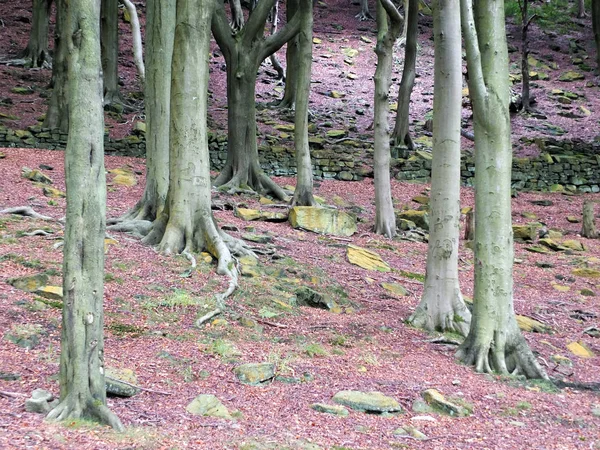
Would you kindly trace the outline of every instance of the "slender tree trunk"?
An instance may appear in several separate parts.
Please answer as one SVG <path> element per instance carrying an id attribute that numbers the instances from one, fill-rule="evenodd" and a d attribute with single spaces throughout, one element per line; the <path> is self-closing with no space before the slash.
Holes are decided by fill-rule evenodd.
<path id="1" fill-rule="evenodd" d="M 243 11 L 241 5 L 241 0 L 230 0 L 231 20 L 231 27 L 234 32 L 240 31 L 244 24 L 244 18 Z"/>
<path id="2" fill-rule="evenodd" d="M 474 212 L 471 208 L 466 214 L 465 221 L 465 226 L 464 239 L 467 241 L 473 241 L 474 239 L 475 222 L 474 221 Z"/>
<path id="3" fill-rule="evenodd" d="M 297 37 L 298 45 L 298 51 L 297 82 L 295 116 L 294 143 L 295 147 L 297 171 L 297 181 L 292 204 L 299 206 L 311 206 L 315 204 L 313 196 L 313 177 L 308 138 L 308 110 L 311 79 L 312 57 L 312 43 L 313 9 L 312 0 L 301 0 L 300 8 L 303 19 L 300 32 Z"/>
<path id="4" fill-rule="evenodd" d="M 595 239 L 599 237 L 599 235 L 595 225 L 594 206 L 595 202 L 591 201 L 585 201 L 583 205 L 583 216 L 582 225 L 581 236 L 588 238 Z"/>
<path id="5" fill-rule="evenodd" d="M 148 0 L 146 7 L 146 42 L 147 78 L 145 86 L 146 138 L 146 185 L 141 200 L 119 221 L 134 221 L 130 229 L 135 230 L 137 220 L 152 221 L 159 216 L 164 208 L 169 184 L 169 121 L 171 74 L 171 64 L 175 24 L 175 0 Z"/>
<path id="6" fill-rule="evenodd" d="M 410 101 L 416 74 L 417 43 L 418 37 L 418 0 L 410 0 L 405 4 L 409 5 L 406 14 L 406 45 L 403 72 L 398 95 L 398 107 L 394 131 L 392 135 L 394 146 L 404 144 L 411 150 L 415 147 L 410 136 L 409 121 Z"/>
<path id="7" fill-rule="evenodd" d="M 19 57 L 23 58 L 30 62 L 29 67 L 43 67 L 45 63 L 49 65 L 52 61 L 48 48 L 48 30 L 51 7 L 53 0 L 33 0 L 32 24 L 30 32 L 29 39 L 27 46 L 21 53 Z"/>
<path id="8" fill-rule="evenodd" d="M 600 0 L 592 0 L 592 21 L 593 29 L 596 51 L 596 64 L 597 68 L 596 70 L 600 75 Z"/>
<path id="9" fill-rule="evenodd" d="M 207 126 L 208 77 L 209 73 L 208 62 L 211 18 L 214 3 L 200 0 L 177 0 L 176 25 L 173 49 L 170 122 L 170 181 L 167 206 L 155 223 L 155 227 L 144 241 L 158 245 L 158 250 L 166 254 L 193 252 L 207 250 L 218 259 L 218 273 L 229 276 L 231 292 L 238 278 L 230 248 L 238 252 L 245 252 L 240 242 L 221 232 L 214 220 L 211 209 L 211 196 Z"/>
<path id="10" fill-rule="evenodd" d="M 360 4 L 361 10 L 356 16 L 360 21 L 373 20 L 373 16 L 370 13 L 369 9 L 368 0 L 360 0 Z"/>
<path id="11" fill-rule="evenodd" d="M 118 55 L 119 49 L 118 26 L 118 0 L 101 0 L 101 40 L 102 62 L 104 85 L 104 105 L 119 104 L 123 103 L 118 84 Z"/>
<path id="12" fill-rule="evenodd" d="M 531 110 L 530 101 L 530 85 L 529 66 L 528 57 L 529 53 L 528 30 L 530 22 L 528 7 L 529 0 L 520 0 L 519 5 L 521 10 L 522 20 L 522 31 L 521 42 L 522 46 L 521 50 L 522 62 L 521 60 L 522 76 L 522 99 L 523 109 L 527 112 Z"/>
<path id="13" fill-rule="evenodd" d="M 460 15 L 460 0 L 436 0 L 433 5 L 434 21 L 435 70 L 434 79 L 433 154 L 430 202 L 430 233 L 428 246 L 426 278 L 421 302 L 409 320 L 414 326 L 431 331 L 452 331 L 464 336 L 468 334 L 471 315 L 462 298 L 458 276 L 458 259 L 460 208 L 460 146 L 462 71 Z"/>
<path id="14" fill-rule="evenodd" d="M 585 8 L 585 1 L 583 0 L 578 0 L 577 3 L 578 8 L 577 11 L 577 16 L 578 18 L 582 18 L 586 17 Z"/>
<path id="15" fill-rule="evenodd" d="M 271 27 L 270 31 L 272 35 L 277 33 L 279 21 L 279 0 L 276 0 L 271 13 Z M 285 81 L 285 71 L 280 62 L 275 52 L 269 57 L 273 68 L 277 73 L 278 80 L 282 80 Z"/>
<path id="16" fill-rule="evenodd" d="M 129 13 L 132 36 L 133 58 L 138 72 L 138 76 L 143 87 L 146 79 L 144 62 L 143 59 L 143 50 L 140 24 L 137 11 L 135 5 L 129 0 L 120 0 L 123 4 Z"/>
<path id="17" fill-rule="evenodd" d="M 283 97 L 277 106 L 281 108 L 294 108 L 296 99 L 297 86 L 298 70 L 287 70 L 285 82 L 285 89 Z M 286 68 L 296 68 L 299 64 L 299 45 L 297 35 L 287 42 L 286 53 Z M 288 22 L 298 10 L 300 0 L 287 0 L 286 5 L 286 15 Z"/>
<path id="18" fill-rule="evenodd" d="M 68 39 L 70 39 L 67 27 L 67 0 L 57 0 L 56 7 L 55 42 L 51 84 L 53 88 L 43 126 L 47 128 L 57 129 L 66 134 L 69 127 L 69 116 L 67 92 L 66 86 L 67 82 L 67 73 Z"/>
<path id="19" fill-rule="evenodd" d="M 226 164 L 213 184 L 225 190 L 249 189 L 270 194 L 281 200 L 287 199 L 284 191 L 265 174 L 259 165 L 256 138 L 255 84 L 259 64 L 297 34 L 300 26 L 300 14 L 295 15 L 275 34 L 267 37 L 263 36 L 266 20 L 275 0 L 263 0 L 257 4 L 245 25 L 237 34 L 233 35 L 227 18 L 222 0 L 215 0 L 218 7 L 213 18 L 212 29 L 216 40 L 225 58 L 227 67 L 228 119 L 228 151 Z"/>
<path id="20" fill-rule="evenodd" d="M 474 365 L 477 372 L 522 373 L 529 378 L 547 378 L 546 374 L 535 358 L 517 325 L 513 304 L 513 279 L 512 274 L 514 253 L 511 217 L 511 173 L 512 153 L 510 135 L 508 59 L 503 1 L 491 0 L 477 0 L 475 15 L 469 0 L 461 0 L 461 18 L 466 47 L 469 76 L 469 87 L 473 108 L 476 152 L 475 157 L 475 278 L 473 314 L 469 334 L 457 352 L 457 358 L 468 365 Z"/>
<path id="21" fill-rule="evenodd" d="M 106 192 L 103 147 L 104 125 L 103 119 L 99 21 L 100 0 L 70 0 L 65 30 L 70 37 L 68 64 L 70 105 L 70 125 L 65 164 L 67 195 L 67 208 L 63 265 L 63 285 L 64 299 L 61 344 L 60 371 L 60 402 L 48 415 L 49 419 L 60 420 L 86 418 L 105 423 L 118 430 L 124 430 L 121 421 L 106 407 L 106 392 L 104 374 L 103 311 L 103 283 Z"/>
<path id="22" fill-rule="evenodd" d="M 374 125 L 374 173 L 376 213 L 375 224 L 375 232 L 392 239 L 396 234 L 396 222 L 391 193 L 390 168 L 390 136 L 388 128 L 389 104 L 389 90 L 391 83 L 391 79 L 393 59 L 393 46 L 401 31 L 402 25 L 401 16 L 390 0 L 378 0 L 376 13 L 378 32 L 378 38 L 375 50 L 377 57 L 377 68 L 375 72 Z M 388 17 L 391 23 L 388 27 Z"/>

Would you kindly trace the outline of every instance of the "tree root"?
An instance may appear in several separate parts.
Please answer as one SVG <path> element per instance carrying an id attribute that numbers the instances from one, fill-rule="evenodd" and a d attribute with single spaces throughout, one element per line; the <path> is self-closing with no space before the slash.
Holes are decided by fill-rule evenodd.
<path id="1" fill-rule="evenodd" d="M 374 20 L 373 16 L 371 15 L 369 11 L 362 11 L 354 16 L 358 19 L 360 20 L 358 21 L 363 21 Z"/>
<path id="2" fill-rule="evenodd" d="M 120 232 L 126 232 L 132 235 L 141 239 L 148 235 L 153 229 L 153 222 L 145 220 L 137 220 L 129 220 L 117 223 L 107 226 L 107 230 L 115 231 Z"/>
<path id="3" fill-rule="evenodd" d="M 25 206 L 20 206 L 18 207 L 8 208 L 0 210 L 0 214 L 12 214 L 25 216 L 47 221 L 55 221 L 57 220 L 49 216 L 45 216 L 34 211 L 31 207 Z"/>
<path id="4" fill-rule="evenodd" d="M 89 397 L 82 406 L 79 396 L 69 394 L 66 398 L 61 401 L 55 408 L 48 413 L 47 419 L 51 421 L 63 421 L 71 419 L 92 419 L 102 424 L 108 425 L 119 432 L 123 432 L 124 428 L 119 418 L 104 404 L 99 404 Z"/>
<path id="5" fill-rule="evenodd" d="M 424 307 L 419 305 L 412 315 L 408 318 L 408 323 L 414 327 L 431 332 L 450 332 L 458 334 L 464 337 L 468 336 L 470 323 L 471 315 L 465 305 L 463 312 L 453 310 L 444 312 L 440 311 L 436 314 L 431 313 Z"/>
<path id="6" fill-rule="evenodd" d="M 466 365 L 473 366 L 476 372 L 492 374 L 497 373 L 503 375 L 523 375 L 529 379 L 540 379 L 549 380 L 548 376 L 536 359 L 517 327 L 517 331 L 510 331 L 494 332 L 492 340 L 481 339 L 481 343 L 471 332 L 457 351 L 456 358 Z"/>
<path id="7" fill-rule="evenodd" d="M 247 170 L 244 178 L 248 181 L 242 180 L 242 173 L 232 174 L 232 168 L 226 166 L 214 182 L 214 186 L 223 191 L 229 192 L 229 190 L 240 191 L 247 191 L 264 195 L 270 195 L 278 200 L 287 201 L 288 197 L 284 190 L 259 169 L 254 167 Z"/>

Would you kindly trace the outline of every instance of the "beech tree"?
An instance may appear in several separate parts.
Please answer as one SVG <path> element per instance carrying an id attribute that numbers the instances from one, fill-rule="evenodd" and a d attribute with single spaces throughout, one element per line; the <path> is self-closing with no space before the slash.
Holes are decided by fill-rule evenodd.
<path id="1" fill-rule="evenodd" d="M 281 108 L 294 108 L 296 100 L 296 92 L 298 88 L 298 70 L 288 70 L 284 75 L 285 80 L 284 93 L 282 99 L 276 103 L 276 107 Z M 294 36 L 287 42 L 286 51 L 286 68 L 298 68 L 300 64 L 305 64 L 306 60 L 300 62 L 299 47 L 299 41 L 298 36 Z M 286 20 L 290 21 L 297 11 L 298 11 L 300 0 L 286 0 Z M 270 59 L 279 76 L 282 70 L 274 52 L 275 59 L 277 63 L 273 64 L 273 58 Z M 278 5 L 278 0 L 274 3 Z"/>
<path id="2" fill-rule="evenodd" d="M 221 187 L 227 190 L 252 189 L 258 192 L 269 193 L 281 200 L 286 198 L 284 191 L 265 174 L 259 164 L 256 137 L 256 117 L 255 94 L 257 72 L 262 61 L 280 48 L 298 32 L 300 25 L 300 15 L 296 14 L 287 24 L 276 33 L 265 38 L 264 33 L 266 20 L 275 0 L 260 0 L 241 29 L 234 33 L 228 21 L 222 0 L 214 0 L 216 4 L 216 11 L 213 18 L 212 27 L 214 36 L 225 58 L 227 69 L 228 131 L 228 144 L 227 159 L 224 167 L 214 182 L 214 186 Z"/>
<path id="3" fill-rule="evenodd" d="M 18 55 L 25 60 L 27 66 L 36 68 L 51 64 L 52 60 L 49 52 L 48 43 L 49 37 L 48 35 L 49 21 L 53 0 L 33 0 L 32 23 L 28 43 L 25 49 Z"/>
<path id="4" fill-rule="evenodd" d="M 389 103 L 389 91 L 390 87 L 393 61 L 393 46 L 402 31 L 402 16 L 390 0 L 378 0 L 376 14 L 378 36 L 375 50 L 377 57 L 377 67 L 375 73 L 374 125 L 374 173 L 376 213 L 375 224 L 375 232 L 390 238 L 396 236 L 396 222 L 391 193 L 390 168 L 390 134 L 388 129 Z"/>
<path id="5" fill-rule="evenodd" d="M 52 78 L 51 82 L 52 90 L 46 115 L 43 124 L 45 128 L 57 129 L 65 133 L 69 130 L 69 119 L 68 102 L 66 86 L 67 80 L 67 70 L 68 40 L 71 37 L 67 35 L 67 0 L 56 0 L 56 13 L 55 34 L 54 55 L 52 69 Z"/>
<path id="6" fill-rule="evenodd" d="M 312 0 L 302 0 L 300 5 L 301 25 L 297 38 L 298 46 L 298 66 L 296 82 L 296 94 L 294 140 L 296 158 L 297 174 L 296 187 L 292 204 L 299 206 L 311 206 L 315 204 L 313 193 L 313 176 L 308 137 L 308 109 L 311 79 L 312 57 L 312 44 L 313 10 Z"/>
<path id="7" fill-rule="evenodd" d="M 123 103 L 119 88 L 118 67 L 119 40 L 118 33 L 118 0 L 101 0 L 101 50 L 103 77 L 104 82 L 103 86 L 104 98 L 104 106 Z"/>
<path id="8" fill-rule="evenodd" d="M 134 207 L 118 221 L 153 221 L 159 216 L 164 208 L 169 184 L 169 126 L 171 75 L 171 65 L 175 24 L 175 7 L 176 0 L 147 0 L 146 9 L 146 61 L 147 71 L 144 95 L 146 122 L 146 185 L 142 197 Z M 150 224 L 141 223 L 146 229 Z"/>
<path id="9" fill-rule="evenodd" d="M 505 28 L 504 2 L 495 0 L 477 0 L 473 8 L 471 0 L 461 0 L 461 17 L 469 75 L 469 90 L 473 107 L 475 144 L 475 226 L 474 255 L 475 278 L 473 315 L 468 336 L 458 349 L 457 358 L 468 365 L 473 365 L 478 372 L 523 374 L 529 378 L 548 378 L 544 370 L 537 361 L 517 325 L 513 303 L 513 265 L 514 253 L 511 214 L 511 174 L 512 154 L 510 134 L 508 58 Z"/>
<path id="10" fill-rule="evenodd" d="M 70 117 L 69 134 L 65 157 L 67 205 L 63 260 L 63 287 L 64 297 L 62 319 L 60 370 L 60 402 L 48 415 L 48 419 L 59 420 L 86 418 L 105 423 L 118 430 L 123 430 L 122 422 L 106 407 L 106 391 L 104 374 L 103 309 L 104 248 L 106 192 L 103 146 L 104 126 L 102 103 L 102 92 L 99 19 L 100 15 L 100 0 L 69 0 L 66 21 L 64 25 L 65 36 L 69 36 L 68 68 Z"/>
<path id="11" fill-rule="evenodd" d="M 409 0 L 404 2 L 407 11 L 405 12 L 406 18 L 405 26 L 406 32 L 406 42 L 403 71 L 398 93 L 397 112 L 395 125 L 392 136 L 394 146 L 404 144 L 411 150 L 415 147 L 410 136 L 409 123 L 410 100 L 414 85 L 416 74 L 417 40 L 418 42 L 418 8 L 419 0 Z"/>
<path id="12" fill-rule="evenodd" d="M 211 186 L 210 182 L 207 119 L 208 82 L 209 70 L 208 66 L 210 35 L 210 26 L 214 3 L 200 0 L 176 0 L 176 20 L 171 73 L 169 181 L 169 188 L 165 208 L 153 223 L 151 231 L 144 240 L 145 244 L 156 245 L 158 250 L 165 254 L 182 253 L 194 262 L 192 252 L 207 250 L 218 259 L 217 273 L 230 277 L 230 284 L 226 293 L 219 298 L 218 310 L 223 309 L 222 299 L 232 292 L 237 284 L 237 271 L 231 252 L 238 254 L 250 253 L 240 241 L 231 237 L 220 230 L 216 224 L 211 211 Z"/>
<path id="13" fill-rule="evenodd" d="M 428 247 L 426 277 L 421 302 L 409 320 L 412 325 L 431 331 L 452 331 L 467 336 L 471 315 L 462 298 L 458 276 L 458 260 L 460 209 L 460 139 L 461 119 L 462 73 L 460 14 L 460 0 L 436 0 L 433 5 L 435 58 L 434 69 L 433 148 L 430 203 L 430 231 Z"/>
<path id="14" fill-rule="evenodd" d="M 597 73 L 600 73 L 600 0 L 592 0 L 592 9 L 591 14 L 593 29 L 596 51 L 596 69 Z"/>

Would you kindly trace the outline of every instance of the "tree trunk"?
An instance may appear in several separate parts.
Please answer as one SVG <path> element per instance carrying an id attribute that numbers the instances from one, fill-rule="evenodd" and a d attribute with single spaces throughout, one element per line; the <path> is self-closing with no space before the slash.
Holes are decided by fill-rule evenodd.
<path id="1" fill-rule="evenodd" d="M 430 232 L 427 257 L 426 277 L 422 299 L 415 312 L 409 320 L 414 326 L 431 331 L 451 331 L 464 336 L 468 334 L 471 315 L 462 298 L 458 276 L 458 258 L 460 210 L 460 147 L 462 72 L 460 16 L 460 0 L 436 0 L 433 6 L 434 18 L 434 42 L 435 52 L 433 142 L 433 153 L 430 204 Z"/>
<path id="2" fill-rule="evenodd" d="M 230 0 L 231 20 L 231 27 L 234 32 L 240 31 L 244 24 L 244 18 L 243 11 L 241 5 L 241 0 Z"/>
<path id="3" fill-rule="evenodd" d="M 283 97 L 277 106 L 281 108 L 294 108 L 296 99 L 297 83 L 298 74 L 296 70 L 290 70 L 288 69 L 286 74 L 285 83 L 285 89 Z M 286 49 L 286 68 L 296 68 L 300 64 L 299 59 L 299 44 L 297 36 L 288 41 Z M 288 0 L 286 3 L 286 16 L 288 22 L 290 20 L 298 10 L 299 0 Z"/>
<path id="4" fill-rule="evenodd" d="M 457 352 L 457 358 L 466 364 L 475 366 L 475 370 L 481 372 L 508 374 L 522 373 L 529 378 L 547 378 L 546 373 L 536 360 L 517 325 L 513 304 L 513 279 L 512 274 L 514 254 L 511 217 L 511 171 L 512 153 L 510 135 L 508 57 L 503 3 L 492 0 L 476 0 L 475 20 L 470 0 L 461 0 L 461 17 L 466 49 L 469 75 L 469 89 L 473 107 L 475 139 L 475 240 L 474 244 L 475 264 L 474 308 L 469 334 Z"/>
<path id="5" fill-rule="evenodd" d="M 294 140 L 297 170 L 297 181 L 292 204 L 299 206 L 311 206 L 315 204 L 313 193 L 313 177 L 308 138 L 308 110 L 311 79 L 312 57 L 312 43 L 313 9 L 312 0 L 301 0 L 300 11 L 303 16 L 301 29 L 297 37 L 298 45 L 298 56 L 295 119 Z"/>
<path id="6" fill-rule="evenodd" d="M 140 24 L 137 11 L 135 5 L 129 0 L 121 0 L 121 1 L 129 13 L 132 36 L 133 57 L 142 87 L 144 86 L 146 77 L 145 72 L 145 68 L 143 58 L 143 49 Z"/>
<path id="7" fill-rule="evenodd" d="M 175 0 L 148 0 L 146 11 L 146 47 L 147 77 L 145 87 L 146 139 L 146 184 L 144 192 L 139 202 L 124 216 L 120 220 L 124 221 L 133 220 L 153 221 L 159 216 L 164 208 L 169 184 L 169 121 L 171 74 L 171 61 L 172 57 L 175 22 Z"/>
<path id="8" fill-rule="evenodd" d="M 101 43 L 102 65 L 104 84 L 104 105 L 119 104 L 123 103 L 118 84 L 118 55 L 119 49 L 118 26 L 118 0 L 101 0 Z"/>
<path id="9" fill-rule="evenodd" d="M 177 0 L 176 25 L 173 49 L 170 121 L 170 182 L 166 208 L 157 220 L 151 233 L 145 238 L 145 242 L 158 245 L 158 250 L 165 254 L 195 252 L 207 250 L 218 259 L 218 273 L 228 275 L 231 281 L 230 287 L 236 285 L 237 276 L 230 248 L 237 253 L 244 253 L 242 243 L 225 234 L 217 227 L 211 211 L 211 195 L 207 125 L 208 78 L 209 74 L 208 60 L 210 37 L 210 25 L 213 3 L 200 0 Z"/>
<path id="10" fill-rule="evenodd" d="M 378 30 L 378 38 L 375 50 L 377 57 L 377 66 L 374 77 L 375 83 L 374 116 L 374 175 L 376 212 L 375 225 L 375 233 L 391 238 L 396 235 L 396 222 L 391 193 L 390 168 L 390 136 L 388 128 L 389 102 L 389 90 L 391 83 L 391 79 L 393 59 L 393 46 L 401 31 L 402 21 L 399 13 L 390 0 L 378 0 L 376 17 Z M 388 16 L 391 21 L 388 27 Z"/>
<path id="11" fill-rule="evenodd" d="M 417 43 L 418 37 L 418 0 L 410 0 L 407 2 L 408 8 L 406 15 L 406 43 L 404 64 L 401 82 L 399 87 L 398 100 L 398 107 L 395 126 L 392 136 L 393 142 L 395 146 L 404 144 L 411 150 L 415 147 L 410 136 L 409 121 L 410 101 L 416 74 Z"/>
<path id="12" fill-rule="evenodd" d="M 105 423 L 120 431 L 124 429 L 120 421 L 106 406 L 106 392 L 104 375 L 103 310 L 103 282 L 106 192 L 103 147 L 104 128 L 102 104 L 102 92 L 99 23 L 99 0 L 69 0 L 68 21 L 64 29 L 72 38 L 69 44 L 68 70 L 70 103 L 70 127 L 65 159 L 67 206 L 63 261 L 63 285 L 64 299 L 61 344 L 60 371 L 60 402 L 48 415 L 48 419 L 61 420 L 85 418 Z"/>
<path id="13" fill-rule="evenodd" d="M 369 10 L 368 0 L 360 0 L 360 4 L 361 10 L 355 17 L 359 19 L 361 21 L 372 20 L 373 18 Z"/>
<path id="14" fill-rule="evenodd" d="M 473 241 L 475 235 L 474 233 L 475 231 L 474 212 L 471 208 L 466 214 L 465 221 L 465 226 L 464 239 L 467 241 Z"/>
<path id="15" fill-rule="evenodd" d="M 49 65 L 52 61 L 48 48 L 48 29 L 51 7 L 53 0 L 33 0 L 32 24 L 27 47 L 22 51 L 19 57 L 23 58 L 30 62 L 29 66 L 34 68 L 43 67 L 45 63 Z"/>
<path id="16" fill-rule="evenodd" d="M 528 30 L 530 22 L 528 11 L 528 6 L 529 0 L 523 0 L 519 2 L 522 18 L 522 28 L 521 45 L 522 43 L 521 53 L 522 59 L 521 63 L 522 67 L 522 101 L 523 109 L 527 112 L 531 110 L 530 101 L 530 87 L 529 66 L 528 57 L 529 53 Z"/>
<path id="17" fill-rule="evenodd" d="M 578 18 L 582 18 L 586 17 L 585 8 L 585 1 L 583 0 L 578 0 L 577 3 L 578 7 L 577 12 L 577 16 Z"/>
<path id="18" fill-rule="evenodd" d="M 67 80 L 67 71 L 68 39 L 72 38 L 68 35 L 67 22 L 67 0 L 57 0 L 56 7 L 55 42 L 51 84 L 53 88 L 43 126 L 52 129 L 57 129 L 66 134 L 69 127 L 69 116 L 67 92 L 66 86 Z"/>
<path id="19" fill-rule="evenodd" d="M 280 62 L 275 52 L 269 58 L 273 68 L 277 73 L 277 79 L 280 80 L 285 81 L 285 71 Z M 278 14 L 279 16 L 279 0 L 276 0 L 271 13 L 271 27 L 270 31 L 272 35 L 277 33 L 279 21 Z"/>
<path id="20" fill-rule="evenodd" d="M 225 190 L 249 189 L 270 194 L 283 201 L 287 198 L 283 190 L 264 173 L 259 164 L 256 137 L 256 120 L 255 87 L 258 68 L 260 63 L 296 35 L 300 26 L 300 14 L 296 14 L 286 25 L 275 34 L 267 37 L 263 37 L 266 20 L 275 0 L 264 0 L 258 3 L 243 28 L 233 37 L 222 0 L 216 0 L 217 7 L 212 24 L 213 34 L 225 58 L 227 66 L 228 124 L 228 150 L 226 164 L 213 184 Z"/>
<path id="21" fill-rule="evenodd" d="M 600 0 L 592 0 L 592 21 L 593 29 L 596 51 L 596 69 L 597 73 L 600 73 Z"/>
<path id="22" fill-rule="evenodd" d="M 583 205 L 583 220 L 581 233 L 582 237 L 590 238 L 595 239 L 599 237 L 595 224 L 594 207 L 595 202 L 591 201 L 585 201 Z"/>

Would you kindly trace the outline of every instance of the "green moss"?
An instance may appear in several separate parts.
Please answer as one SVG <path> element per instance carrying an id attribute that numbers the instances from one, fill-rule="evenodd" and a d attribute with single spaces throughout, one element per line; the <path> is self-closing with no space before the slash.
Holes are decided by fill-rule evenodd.
<path id="1" fill-rule="evenodd" d="M 326 350 L 321 344 L 317 343 L 310 343 L 312 344 L 307 344 L 304 348 L 304 353 L 305 353 L 310 357 L 323 357 L 328 355 L 326 354 L 328 354 Z"/>
<path id="2" fill-rule="evenodd" d="M 144 328 L 133 325 L 118 322 L 114 322 L 107 327 L 114 335 L 119 336 L 123 336 L 136 337 L 140 336 L 146 332 Z"/>

